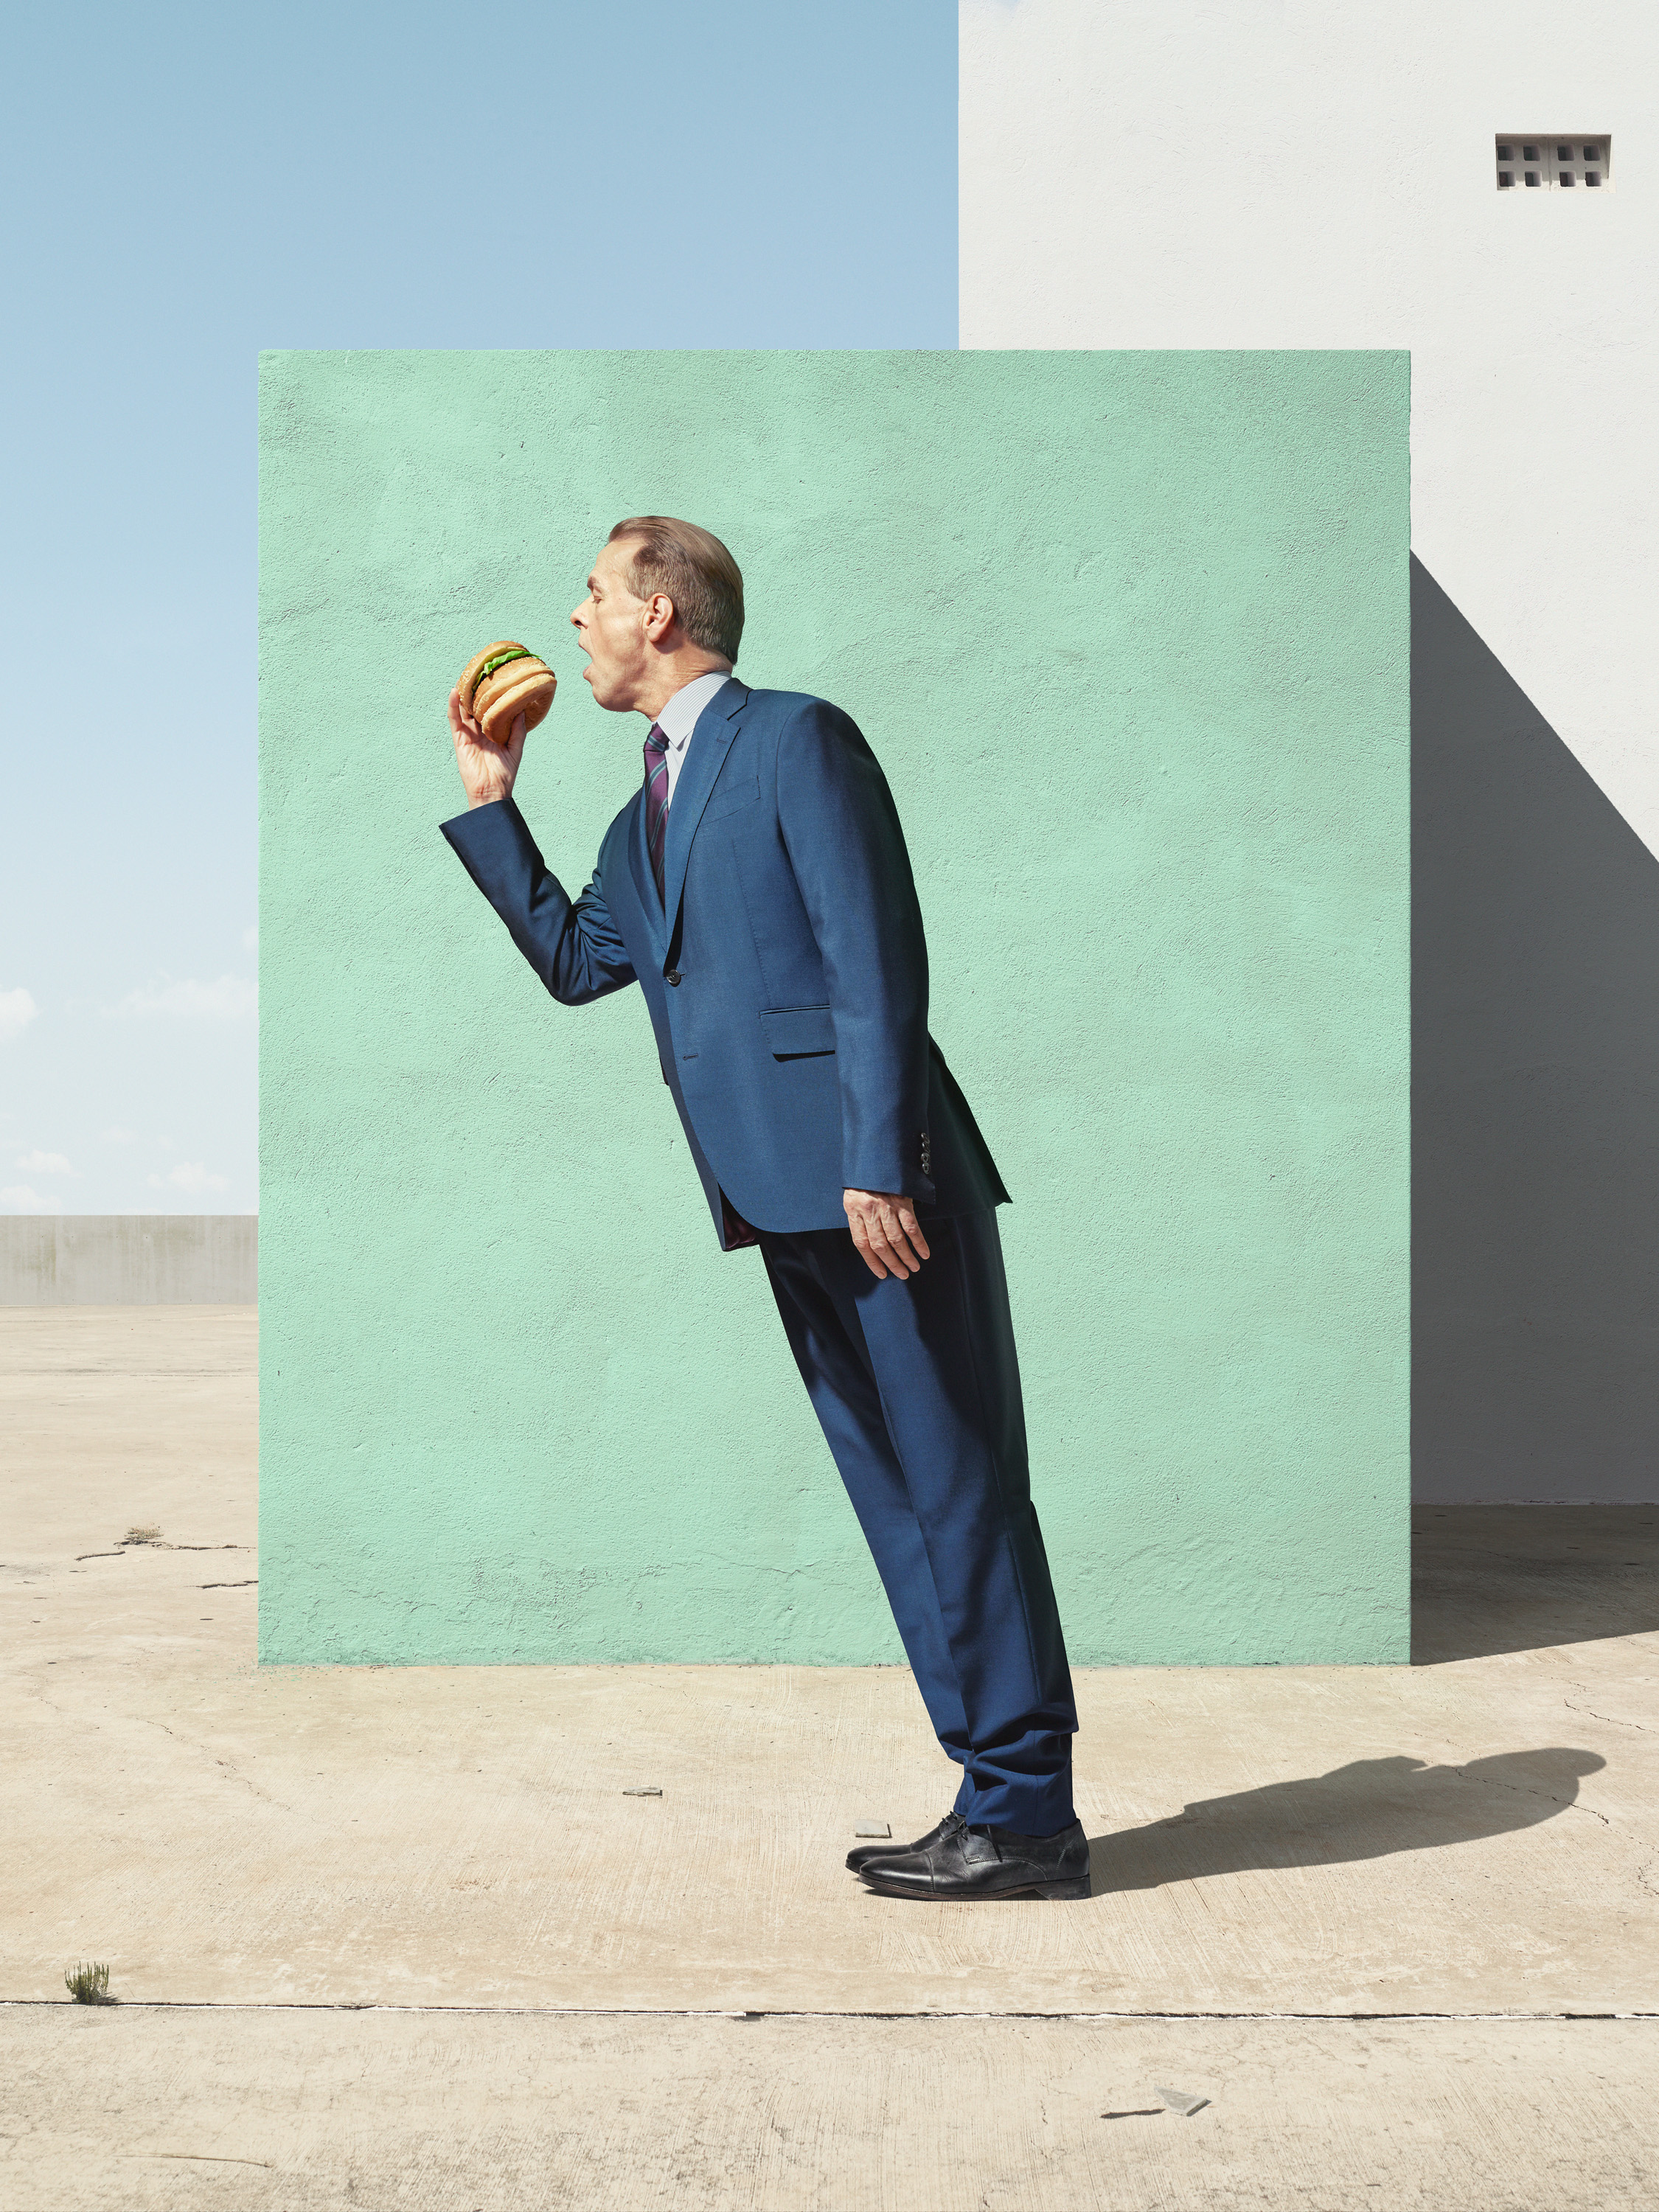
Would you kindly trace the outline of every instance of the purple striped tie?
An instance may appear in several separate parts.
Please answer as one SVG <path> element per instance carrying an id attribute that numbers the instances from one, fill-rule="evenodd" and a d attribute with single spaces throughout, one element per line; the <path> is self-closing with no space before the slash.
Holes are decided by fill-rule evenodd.
<path id="1" fill-rule="evenodd" d="M 669 776 L 665 759 L 667 740 L 654 722 L 643 746 L 646 788 L 646 823 L 648 847 L 659 899 L 665 898 L 664 852 Z"/>

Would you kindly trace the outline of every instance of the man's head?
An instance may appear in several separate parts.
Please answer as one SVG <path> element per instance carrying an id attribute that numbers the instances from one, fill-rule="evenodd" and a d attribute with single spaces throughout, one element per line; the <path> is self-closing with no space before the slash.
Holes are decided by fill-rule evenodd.
<path id="1" fill-rule="evenodd" d="M 587 597 L 570 617 L 590 663 L 584 674 L 599 705 L 619 711 L 635 709 L 654 714 L 674 690 L 702 672 L 733 665 L 744 621 L 742 575 L 727 549 L 714 535 L 690 523 L 656 515 L 624 520 L 614 527 L 589 576 Z"/>

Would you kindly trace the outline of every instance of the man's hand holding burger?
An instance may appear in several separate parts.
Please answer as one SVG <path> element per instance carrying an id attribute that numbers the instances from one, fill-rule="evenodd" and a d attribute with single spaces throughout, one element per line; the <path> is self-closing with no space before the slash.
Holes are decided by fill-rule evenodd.
<path id="1" fill-rule="evenodd" d="M 527 732 L 544 720 L 555 696 L 556 678 L 545 664 L 515 641 L 501 641 L 472 658 L 450 696 L 448 711 L 458 767 L 471 809 L 494 803 L 509 797 L 522 759 Z"/>
<path id="2" fill-rule="evenodd" d="M 474 809 L 509 797 L 522 758 L 527 733 L 524 715 L 517 716 L 505 745 L 490 740 L 462 709 L 459 686 L 450 693 L 448 712 L 459 769 L 471 808 Z"/>

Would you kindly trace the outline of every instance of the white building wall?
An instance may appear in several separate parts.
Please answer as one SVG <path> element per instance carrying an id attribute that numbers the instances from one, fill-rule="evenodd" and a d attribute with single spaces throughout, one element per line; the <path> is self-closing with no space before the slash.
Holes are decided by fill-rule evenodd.
<path id="1" fill-rule="evenodd" d="M 1002 348 L 1408 348 L 1413 360 L 1413 1487 L 1423 1499 L 1659 1499 L 1659 401 L 1655 191 L 1659 171 L 1659 9 L 1646 0 L 1577 8 L 1516 0 L 963 0 L 961 18 L 961 343 Z M 1493 143 L 1498 131 L 1611 135 L 1611 190 L 1497 190 Z"/>
<path id="2" fill-rule="evenodd" d="M 1659 852 L 1659 567 L 1655 181 L 1659 171 L 1659 9 L 1645 0 L 1576 8 L 1531 0 L 964 0 L 961 17 L 961 343 L 975 347 L 1408 347 L 1413 356 L 1413 535 L 1418 556 L 1650 848 Z M 1607 192 L 1496 190 L 1495 132 L 1610 131 L 1614 186 Z"/>

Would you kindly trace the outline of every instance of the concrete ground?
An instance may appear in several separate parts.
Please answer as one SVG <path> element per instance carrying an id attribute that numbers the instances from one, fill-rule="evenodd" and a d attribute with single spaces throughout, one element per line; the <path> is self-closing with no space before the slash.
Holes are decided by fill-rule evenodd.
<path id="1" fill-rule="evenodd" d="M 924 1907 L 874 1898 L 840 1866 L 862 1820 L 913 1833 L 937 1818 L 953 1786 L 902 1672 L 785 1668 L 266 1669 L 253 1666 L 255 1317 L 245 1308 L 0 1310 L 0 2206 L 10 2207 L 742 2206 L 907 2212 L 957 2207 L 1653 2207 L 1659 2200 L 1652 2086 L 1659 2057 L 1659 1509 L 1454 1509 L 1419 1516 L 1419 1663 L 1409 1668 L 1083 1672 L 1079 1807 L 1093 1843 L 1094 1897 L 1083 1903 Z M 108 1960 L 118 2008 L 69 2005 L 61 1975 L 77 1957 Z M 1190 2119 L 1162 2106 L 1160 2087 L 1209 2099 Z"/>

